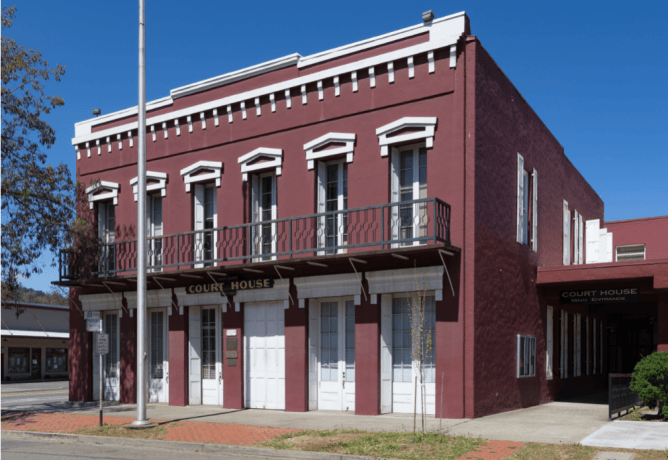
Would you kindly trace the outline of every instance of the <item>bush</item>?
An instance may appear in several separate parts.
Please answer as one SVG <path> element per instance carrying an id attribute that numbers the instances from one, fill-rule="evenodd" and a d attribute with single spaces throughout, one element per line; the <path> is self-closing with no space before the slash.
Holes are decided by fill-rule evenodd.
<path id="1" fill-rule="evenodd" d="M 658 414 L 668 420 L 668 352 L 662 351 L 650 354 L 637 363 L 633 372 L 630 386 L 631 390 L 635 391 L 645 403 L 650 403 L 655 400 L 658 401 Z"/>

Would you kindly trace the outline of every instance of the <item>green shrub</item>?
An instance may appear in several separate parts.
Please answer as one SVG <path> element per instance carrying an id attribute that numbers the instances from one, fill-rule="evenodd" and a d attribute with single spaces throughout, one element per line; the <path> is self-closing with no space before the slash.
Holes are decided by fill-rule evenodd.
<path id="1" fill-rule="evenodd" d="M 637 363 L 633 372 L 630 387 L 634 391 L 641 397 L 646 404 L 654 400 L 658 400 L 659 415 L 668 420 L 668 352 L 663 351 L 650 354 Z"/>

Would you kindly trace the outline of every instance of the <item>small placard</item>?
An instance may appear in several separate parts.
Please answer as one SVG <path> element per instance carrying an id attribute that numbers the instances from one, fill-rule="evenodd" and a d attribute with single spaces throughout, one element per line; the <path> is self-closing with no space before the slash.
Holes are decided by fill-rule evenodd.
<path id="1" fill-rule="evenodd" d="M 237 363 L 237 359 L 228 359 L 228 366 L 232 367 L 236 367 Z"/>
<path id="2" fill-rule="evenodd" d="M 100 319 L 89 319 L 87 320 L 86 321 L 86 330 L 89 332 L 102 332 L 102 320 Z"/>
<path id="3" fill-rule="evenodd" d="M 97 320 L 101 319 L 100 311 L 84 311 L 84 318 L 88 320 Z"/>
<path id="4" fill-rule="evenodd" d="M 97 355 L 106 355 L 109 351 L 109 335 L 105 333 L 100 333 L 95 336 L 97 337 L 95 350 Z"/>
<path id="5" fill-rule="evenodd" d="M 227 338 L 227 350 L 237 350 L 237 338 Z"/>
<path id="6" fill-rule="evenodd" d="M 229 329 L 226 331 L 226 335 L 229 336 L 237 336 L 237 330 L 235 329 Z"/>
<path id="7" fill-rule="evenodd" d="M 238 357 L 238 351 L 236 350 L 230 350 L 226 352 L 226 358 L 229 359 L 237 359 Z"/>

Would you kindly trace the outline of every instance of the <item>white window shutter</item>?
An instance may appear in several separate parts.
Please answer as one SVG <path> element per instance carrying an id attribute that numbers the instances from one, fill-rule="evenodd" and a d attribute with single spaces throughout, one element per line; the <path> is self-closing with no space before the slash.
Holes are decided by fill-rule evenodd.
<path id="1" fill-rule="evenodd" d="M 277 176 L 273 174 L 271 183 L 272 188 L 271 193 L 272 191 L 272 220 L 277 219 Z M 277 235 L 278 237 L 277 228 L 277 224 L 273 223 L 271 228 L 272 240 L 272 244 L 271 249 L 272 253 L 277 253 Z M 276 260 L 276 256 L 272 256 L 272 260 Z"/>
<path id="2" fill-rule="evenodd" d="M 204 229 L 204 185 L 198 184 L 194 186 L 194 230 L 196 231 Z M 197 233 L 194 238 L 195 250 L 195 261 L 200 261 L 204 258 L 203 243 L 203 233 Z M 196 264 L 194 268 L 201 268 L 203 264 Z"/>
<path id="3" fill-rule="evenodd" d="M 309 378 L 309 410 L 318 410 L 318 346 L 319 342 L 318 333 L 318 323 L 319 325 L 318 315 L 319 309 L 317 308 L 315 299 L 309 299 Z"/>
<path id="4" fill-rule="evenodd" d="M 396 203 L 400 201 L 399 179 L 400 169 L 400 155 L 398 149 L 392 147 L 391 160 L 391 202 Z M 391 219 L 390 223 L 391 229 L 391 238 L 395 240 L 399 238 L 399 229 L 400 225 L 399 218 L 399 208 L 393 205 L 391 213 Z M 392 249 L 400 246 L 397 244 L 393 244 Z"/>
<path id="5" fill-rule="evenodd" d="M 381 297 L 381 337 L 380 335 L 381 360 L 380 364 L 381 370 L 381 413 L 392 413 L 392 391 L 393 393 L 392 383 L 392 294 L 383 294 Z"/>
<path id="6" fill-rule="evenodd" d="M 580 248 L 580 252 L 578 254 L 578 263 L 580 264 L 584 263 L 584 229 L 582 225 L 582 213 L 578 217 L 578 233 L 576 237 L 578 240 L 578 247 Z"/>
<path id="7" fill-rule="evenodd" d="M 546 334 L 546 376 L 548 380 L 553 378 L 553 306 L 547 306 L 547 319 L 546 323 L 547 327 Z"/>
<path id="8" fill-rule="evenodd" d="M 189 336 L 188 340 L 189 348 L 189 405 L 197 405 L 201 404 L 201 388 L 202 384 L 201 373 L 201 326 L 200 307 L 188 306 L 189 324 Z"/>
<path id="9" fill-rule="evenodd" d="M 537 252 L 537 196 L 537 172 L 534 167 L 532 175 L 532 186 L 533 190 L 532 197 L 532 251 Z"/>
<path id="10" fill-rule="evenodd" d="M 251 174 L 251 219 L 253 223 L 258 222 L 259 218 L 259 201 L 260 197 L 259 184 L 259 177 L 255 174 Z M 261 234 L 260 228 L 257 226 L 253 226 L 251 234 L 252 241 L 250 242 L 252 254 L 259 254 L 260 245 L 259 238 Z M 257 262 L 257 259 L 253 260 Z"/>
<path id="11" fill-rule="evenodd" d="M 517 243 L 523 243 L 523 233 L 524 209 L 524 160 L 522 155 L 518 153 L 517 174 Z"/>
<path id="12" fill-rule="evenodd" d="M 322 161 L 317 161 L 317 195 L 318 200 L 317 213 L 324 213 L 326 209 L 326 163 Z M 325 247 L 326 221 L 325 216 L 318 219 L 318 247 Z M 319 251 L 317 255 L 324 255 L 325 251 Z"/>
<path id="13" fill-rule="evenodd" d="M 599 254 L 600 246 L 599 242 L 600 232 L 600 223 L 599 219 L 595 219 L 586 221 L 586 239 L 587 247 L 586 254 L 587 252 L 586 263 L 588 264 L 595 263 L 599 263 Z"/>
<path id="14" fill-rule="evenodd" d="M 579 253 L 580 251 L 578 235 L 579 233 L 579 214 L 576 209 L 573 211 L 574 217 L 573 233 L 574 239 L 574 243 L 573 248 L 574 246 L 573 264 L 579 264 Z"/>
<path id="15" fill-rule="evenodd" d="M 571 214 L 568 208 L 568 204 L 565 199 L 563 202 L 563 265 L 570 265 L 570 232 L 571 224 L 570 226 Z"/>

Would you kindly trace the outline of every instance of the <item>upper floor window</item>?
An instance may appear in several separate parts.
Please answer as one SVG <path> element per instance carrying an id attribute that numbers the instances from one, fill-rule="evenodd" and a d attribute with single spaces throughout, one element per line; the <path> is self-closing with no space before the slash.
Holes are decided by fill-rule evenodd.
<path id="1" fill-rule="evenodd" d="M 212 230 L 217 227 L 217 209 L 216 188 L 214 183 L 207 184 L 198 184 L 194 185 L 194 222 L 195 238 L 194 255 L 196 261 L 204 261 L 204 264 L 197 264 L 197 267 L 208 266 L 212 266 L 213 262 L 217 257 L 216 245 L 217 241 L 217 237 L 216 232 Z"/>
<path id="2" fill-rule="evenodd" d="M 146 229 L 148 240 L 148 263 L 149 271 L 161 271 L 161 268 L 152 268 L 157 266 L 161 266 L 163 262 L 163 242 L 161 238 L 163 233 L 162 198 L 160 194 L 147 195 L 146 206 L 146 210 L 147 220 Z"/>
<path id="3" fill-rule="evenodd" d="M 534 168 L 531 176 L 524 166 L 524 159 L 522 155 L 518 153 L 517 184 L 517 242 L 524 244 L 531 244 L 533 251 L 537 251 L 537 172 Z"/>
<path id="4" fill-rule="evenodd" d="M 637 244 L 633 245 L 617 246 L 616 249 L 616 260 L 619 261 L 645 260 L 646 256 L 646 251 L 645 244 Z"/>
<path id="5" fill-rule="evenodd" d="M 347 216 L 345 212 L 336 212 L 347 210 L 347 164 L 344 159 L 326 162 L 318 162 L 318 213 L 332 213 L 320 218 L 319 226 L 321 230 L 318 234 L 320 235 L 319 246 L 328 248 L 325 253 L 330 254 L 344 252 L 343 246 L 347 244 Z M 338 250 L 332 248 L 339 246 Z"/>
<path id="6" fill-rule="evenodd" d="M 97 202 L 98 236 L 102 245 L 100 253 L 99 271 L 102 275 L 115 270 L 115 248 L 113 244 L 115 240 L 115 207 L 113 203 L 109 202 Z"/>
<path id="7" fill-rule="evenodd" d="M 412 201 L 427 197 L 427 150 L 423 143 L 418 145 L 396 148 L 392 149 L 391 173 L 392 179 L 392 202 L 401 202 Z M 426 203 L 409 203 L 393 207 L 392 216 L 392 238 L 400 240 L 401 246 L 422 244 L 419 238 L 427 235 L 427 208 Z"/>
<path id="8" fill-rule="evenodd" d="M 253 227 L 252 234 L 252 239 L 253 243 L 252 247 L 253 255 L 264 255 L 271 254 L 276 252 L 276 223 L 270 221 L 277 219 L 276 174 L 273 172 L 261 174 L 253 174 L 251 181 L 252 195 L 251 199 L 253 223 L 259 223 L 261 224 Z M 263 256 L 260 260 L 269 260 L 269 256 Z"/>

